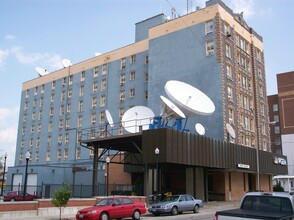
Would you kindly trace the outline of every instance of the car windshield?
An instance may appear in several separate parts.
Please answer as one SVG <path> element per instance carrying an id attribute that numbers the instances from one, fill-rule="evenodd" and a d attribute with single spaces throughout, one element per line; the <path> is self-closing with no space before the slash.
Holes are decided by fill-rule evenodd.
<path id="1" fill-rule="evenodd" d="M 165 197 L 162 201 L 163 202 L 173 202 L 178 200 L 179 198 L 179 196 L 169 196 Z"/>
<path id="2" fill-rule="evenodd" d="M 98 203 L 97 202 L 95 206 L 107 206 L 111 204 L 113 200 L 113 198 L 108 198 L 110 199 L 104 199 L 100 201 Z"/>

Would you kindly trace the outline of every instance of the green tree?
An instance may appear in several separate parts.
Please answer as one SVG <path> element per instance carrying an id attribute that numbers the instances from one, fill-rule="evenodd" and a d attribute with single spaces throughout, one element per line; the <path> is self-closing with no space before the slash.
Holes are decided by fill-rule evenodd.
<path id="1" fill-rule="evenodd" d="M 57 189 L 54 193 L 52 200 L 53 205 L 59 209 L 59 219 L 61 219 L 61 215 L 62 207 L 66 207 L 67 203 L 71 196 L 71 192 L 70 185 L 68 184 L 65 185 Z"/>

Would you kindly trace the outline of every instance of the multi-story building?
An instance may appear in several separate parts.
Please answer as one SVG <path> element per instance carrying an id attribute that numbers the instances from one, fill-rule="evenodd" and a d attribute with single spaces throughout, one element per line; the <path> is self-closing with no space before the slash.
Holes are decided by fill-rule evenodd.
<path id="1" fill-rule="evenodd" d="M 277 74 L 277 79 L 278 95 L 273 95 L 268 97 L 269 107 L 269 113 L 271 121 L 275 122 L 273 126 L 271 126 L 271 140 L 273 148 L 273 152 L 286 155 L 288 158 L 288 174 L 292 176 L 294 175 L 294 165 L 293 148 L 292 146 L 294 142 L 294 123 L 292 114 L 294 107 L 294 88 L 293 84 L 294 80 L 294 71 L 289 72 Z"/>
<path id="2" fill-rule="evenodd" d="M 160 114 L 160 95 L 165 95 L 164 86 L 168 80 L 177 80 L 185 82 L 197 88 L 206 94 L 214 102 L 216 109 L 212 115 L 190 117 L 185 127 L 195 134 L 194 128 L 196 121 L 202 123 L 206 129 L 206 136 L 223 141 L 227 140 L 227 122 L 232 126 L 236 134 L 236 138 L 229 140 L 236 144 L 267 152 L 271 151 L 269 136 L 269 125 L 264 58 L 264 51 L 262 37 L 255 32 L 244 20 L 242 14 L 236 14 L 220 0 L 211 0 L 206 2 L 206 7 L 180 17 L 170 20 L 165 15 L 161 14 L 137 23 L 136 27 L 135 42 L 122 48 L 111 51 L 24 83 L 22 90 L 18 137 L 17 140 L 15 166 L 9 169 L 8 184 L 17 185 L 22 185 L 25 165 L 24 155 L 28 151 L 32 152 L 29 167 L 29 184 L 33 185 L 61 183 L 68 181 L 74 184 L 92 184 L 92 172 L 87 170 L 92 168 L 93 150 L 86 148 L 79 144 L 82 137 L 82 129 L 91 129 L 92 139 L 97 138 L 97 132 L 102 137 L 107 131 L 105 113 L 106 108 L 111 112 L 116 129 L 115 135 L 123 135 L 127 133 L 120 122 L 125 111 L 136 105 L 146 106 L 153 110 L 156 116 Z M 104 172 L 99 172 L 98 177 L 98 182 L 104 180 Z M 82 167 L 85 172 L 73 172 L 75 167 Z M 264 180 L 264 186 L 268 186 L 268 176 Z M 102 162 L 98 169 L 105 169 Z M 248 190 L 248 184 L 242 188 Z M 244 177 L 244 182 L 251 178 Z"/>

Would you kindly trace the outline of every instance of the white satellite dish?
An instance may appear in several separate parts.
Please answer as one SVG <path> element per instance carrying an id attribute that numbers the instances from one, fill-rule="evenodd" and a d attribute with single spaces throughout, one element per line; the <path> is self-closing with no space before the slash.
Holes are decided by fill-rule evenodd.
<path id="1" fill-rule="evenodd" d="M 232 138 L 235 139 L 236 137 L 235 131 L 232 126 L 228 123 L 226 123 L 226 125 L 227 131 Z"/>
<path id="2" fill-rule="evenodd" d="M 153 123 L 154 114 L 152 110 L 147 107 L 143 106 L 134 106 L 136 107 L 131 108 L 125 112 L 122 118 L 122 125 L 124 128 L 126 130 L 131 133 L 135 133 L 140 131 L 140 127 L 142 127 L 142 130 L 145 130 L 149 128 L 149 125 Z"/>
<path id="3" fill-rule="evenodd" d="M 205 129 L 203 125 L 199 123 L 196 123 L 195 127 L 196 131 L 199 135 L 205 135 Z"/>
<path id="4" fill-rule="evenodd" d="M 68 67 L 72 65 L 71 61 L 67 59 L 63 59 L 62 62 L 64 68 Z"/>
<path id="5" fill-rule="evenodd" d="M 173 102 L 180 108 L 187 117 L 189 116 L 202 115 L 208 115 L 212 114 L 215 110 L 215 106 L 211 99 L 205 94 L 196 88 L 190 85 L 183 82 L 174 80 L 171 80 L 167 82 L 165 86 L 165 90 L 168 96 L 171 100 Z"/>
<path id="6" fill-rule="evenodd" d="M 98 56 L 102 54 L 98 52 L 95 52 L 95 56 Z"/>
<path id="7" fill-rule="evenodd" d="M 114 127 L 113 119 L 109 111 L 107 109 L 105 110 L 106 118 L 107 120 L 109 125 L 112 127 Z"/>
<path id="8" fill-rule="evenodd" d="M 160 96 L 161 100 L 161 104 L 160 109 L 161 107 L 161 112 L 160 114 L 163 118 L 168 120 L 174 118 L 186 118 L 184 113 L 173 103 L 170 100 L 163 96 Z"/>
<path id="9" fill-rule="evenodd" d="M 48 71 L 40 67 L 37 67 L 35 68 L 36 72 L 40 75 L 38 76 L 43 76 L 49 73 Z"/>

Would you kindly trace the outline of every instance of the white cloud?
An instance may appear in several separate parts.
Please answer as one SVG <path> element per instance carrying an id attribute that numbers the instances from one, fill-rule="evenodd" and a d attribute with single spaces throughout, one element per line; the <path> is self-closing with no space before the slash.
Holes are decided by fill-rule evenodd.
<path id="1" fill-rule="evenodd" d="M 256 14 L 254 0 L 231 0 L 230 3 L 227 3 L 229 7 L 233 10 L 234 13 L 239 13 L 243 12 L 243 15 L 245 19 L 249 19 L 253 17 Z"/>
<path id="2" fill-rule="evenodd" d="M 18 61 L 23 64 L 30 65 L 38 66 L 42 66 L 42 68 L 50 70 L 54 70 L 62 68 L 62 60 L 61 56 L 57 54 L 41 53 L 36 52 L 32 53 L 26 53 L 23 48 L 19 47 L 14 47 L 10 50 L 12 54 L 14 54 Z"/>
<path id="3" fill-rule="evenodd" d="M 12 166 L 14 164 L 17 135 L 18 123 L 19 112 L 19 108 L 8 109 L 6 108 L 0 108 L 0 155 L 3 155 L 6 151 L 8 155 L 7 160 L 7 164 L 8 166 Z"/>
<path id="4" fill-rule="evenodd" d="M 5 63 L 5 60 L 9 54 L 9 50 L 1 50 L 0 48 L 0 68 L 3 68 Z"/>
<path id="5" fill-rule="evenodd" d="M 7 40 L 12 40 L 17 39 L 16 36 L 15 36 L 11 34 L 7 34 L 4 39 Z"/>

